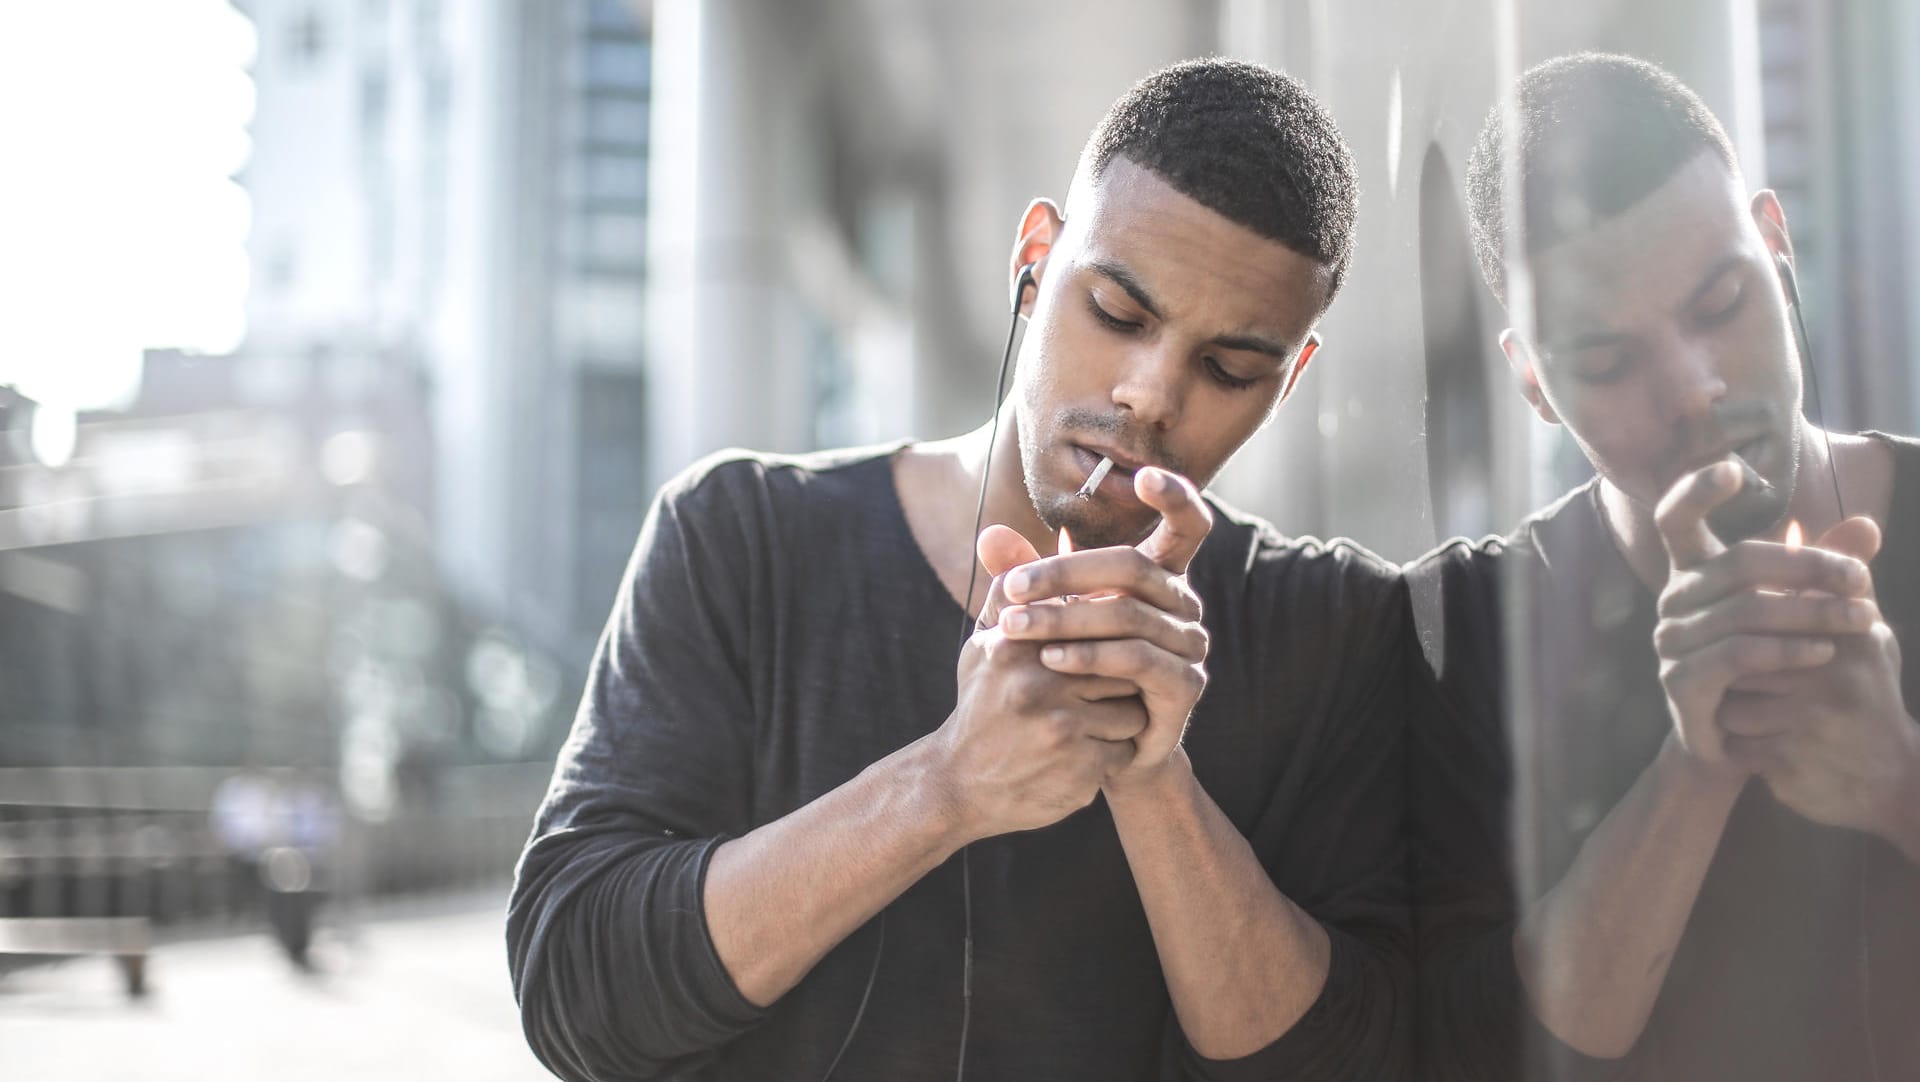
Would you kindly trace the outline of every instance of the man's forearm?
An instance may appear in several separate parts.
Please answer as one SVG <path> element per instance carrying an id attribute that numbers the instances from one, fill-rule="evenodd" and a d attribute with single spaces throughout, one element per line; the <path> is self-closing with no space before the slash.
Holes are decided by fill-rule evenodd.
<path id="1" fill-rule="evenodd" d="M 1330 943 L 1324 928 L 1279 892 L 1244 837 L 1199 785 L 1183 752 L 1178 752 L 1159 776 L 1106 796 L 1152 931 L 1174 1009 L 1190 1045 L 1208 1059 L 1235 1059 L 1254 1053 L 1284 1034 L 1305 1014 L 1319 996 L 1329 971 Z"/>
<path id="2" fill-rule="evenodd" d="M 1657 757 L 1586 841 L 1565 877 L 1526 912 L 1515 934 L 1515 953 L 1531 1009 L 1551 1033 L 1583 1054 L 1615 1059 L 1630 1051 L 1645 1026 L 1745 778 L 1728 771 L 1715 771 L 1692 764 L 1671 736 Z"/>
<path id="3" fill-rule="evenodd" d="M 797 984 L 826 953 L 970 840 L 963 835 L 953 807 L 931 764 L 928 741 L 923 739 L 872 765 L 847 783 L 781 818 L 721 845 L 714 854 L 705 879 L 704 904 L 716 951 L 741 993 L 755 1005 L 768 1006 Z"/>

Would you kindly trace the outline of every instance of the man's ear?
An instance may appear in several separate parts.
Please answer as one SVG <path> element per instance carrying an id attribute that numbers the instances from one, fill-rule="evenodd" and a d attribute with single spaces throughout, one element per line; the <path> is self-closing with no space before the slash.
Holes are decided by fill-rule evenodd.
<path id="1" fill-rule="evenodd" d="M 1311 331 L 1292 366 L 1279 397 L 1275 404 L 1277 406 L 1288 398 L 1297 386 L 1300 378 L 1322 345 L 1322 340 L 1316 331 Z"/>
<path id="2" fill-rule="evenodd" d="M 1534 353 L 1513 328 L 1509 327 L 1501 332 L 1499 344 L 1513 370 L 1522 395 L 1542 420 L 1550 424 L 1562 423 L 1556 412 L 1548 401 L 1538 379 Z"/>
<path id="3" fill-rule="evenodd" d="M 1057 205 L 1045 198 L 1035 198 L 1022 215 L 1011 257 L 1009 272 L 1010 288 L 1017 288 L 1021 269 L 1031 264 L 1035 290 L 1020 298 L 1019 310 L 1023 316 L 1030 316 L 1038 284 L 1042 280 L 1052 247 L 1058 240 L 1064 227 L 1064 219 Z"/>
<path id="4" fill-rule="evenodd" d="M 1789 263 L 1793 262 L 1794 255 L 1784 211 L 1775 193 L 1769 189 L 1763 189 L 1754 193 L 1750 201 L 1750 214 L 1765 244 L 1774 256 L 1785 256 Z"/>

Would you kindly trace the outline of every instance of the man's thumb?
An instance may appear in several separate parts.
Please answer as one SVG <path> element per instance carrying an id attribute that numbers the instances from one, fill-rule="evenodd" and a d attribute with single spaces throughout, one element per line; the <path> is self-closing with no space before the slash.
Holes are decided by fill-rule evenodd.
<path id="1" fill-rule="evenodd" d="M 1814 543 L 1814 547 L 1849 555 L 1869 564 L 1881 548 L 1883 536 L 1879 527 L 1872 519 L 1865 516 L 1855 515 L 1844 520 L 1831 527 Z"/>
<path id="2" fill-rule="evenodd" d="M 1040 555 L 1022 534 L 1006 525 L 996 523 L 986 527 L 977 538 L 976 551 L 978 559 L 990 576 L 998 577 L 1015 567 L 1040 559 Z"/>

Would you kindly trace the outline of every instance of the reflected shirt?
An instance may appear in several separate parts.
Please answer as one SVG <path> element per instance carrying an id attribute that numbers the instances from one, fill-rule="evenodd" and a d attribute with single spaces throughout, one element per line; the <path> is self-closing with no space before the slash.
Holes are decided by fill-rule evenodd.
<path id="1" fill-rule="evenodd" d="M 1653 760 L 1671 728 L 1652 641 L 1658 600 L 1633 573 L 1604 524 L 1597 480 L 1574 491 L 1505 538 L 1452 542 L 1407 567 L 1408 584 L 1431 685 L 1409 714 L 1409 789 L 1422 1077 L 1441 1079 L 1807 1080 L 1920 1078 L 1920 870 L 1879 837 L 1813 823 L 1778 803 L 1762 780 L 1750 781 L 1733 810 L 1648 1023 L 1634 1049 L 1620 1061 L 1584 1057 L 1540 1026 L 1523 1000 L 1511 943 L 1520 897 L 1536 898 L 1564 876 L 1585 840 Z M 1920 443 L 1876 434 L 1896 455 L 1895 482 L 1882 550 L 1872 567 L 1882 614 L 1910 653 L 1901 679 L 1910 714 L 1920 699 L 1920 559 Z"/>

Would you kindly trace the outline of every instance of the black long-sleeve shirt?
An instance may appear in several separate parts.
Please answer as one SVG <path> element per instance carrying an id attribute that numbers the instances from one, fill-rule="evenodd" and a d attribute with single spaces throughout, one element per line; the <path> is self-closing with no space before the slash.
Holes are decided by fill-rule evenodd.
<path id="1" fill-rule="evenodd" d="M 718 844 L 797 809 L 941 724 L 955 704 L 955 663 L 964 617 L 909 533 L 884 449 L 786 458 L 734 454 L 704 461 L 662 490 L 649 515 L 592 668 L 587 690 L 519 868 L 507 923 L 510 963 L 527 1035 L 540 1059 L 567 1079 L 819 1079 L 846 1036 L 876 952 L 876 921 L 855 932 L 769 1009 L 746 1002 L 719 961 L 704 916 L 701 879 Z M 1408 646 L 1404 593 L 1393 570 L 1348 543 L 1286 542 L 1267 527 L 1215 505 L 1216 524 L 1190 571 L 1211 633 L 1210 681 L 1185 738 L 1196 777 L 1251 844 L 1278 888 L 1326 925 L 1334 946 L 1326 989 L 1301 1021 L 1268 1047 L 1240 1061 L 1205 1061 L 1186 1044 L 1173 1016 L 1150 930 L 1110 815 L 1102 801 L 1046 829 L 988 839 L 971 846 L 975 977 L 966 1077 L 977 1080 L 1387 1078 L 1397 1075 L 1408 1040 L 1401 713 Z M 883 953 L 867 1014 L 834 1077 L 842 1082 L 952 1078 L 961 1016 L 962 893 L 957 859 L 932 872 L 887 907 Z"/>
<path id="2" fill-rule="evenodd" d="M 1564 876 L 1588 836 L 1648 767 L 1671 728 L 1653 644 L 1657 600 L 1631 570 L 1605 528 L 1595 481 L 1527 521 L 1509 538 L 1451 542 L 1406 569 L 1432 686 L 1409 713 L 1409 754 L 1421 1077 L 1438 1080 L 1587 1079 L 1769 1082 L 1920 1078 L 1920 870 L 1881 838 L 1811 823 L 1777 802 L 1763 781 L 1750 781 L 1732 812 L 1646 1028 L 1631 1053 L 1615 1061 L 1584 1056 L 1549 1033 L 1525 1003 L 1511 942 L 1522 899 L 1535 900 Z M 1895 449 L 1896 483 L 1883 549 L 1872 566 L 1881 610 L 1908 652 L 1902 686 L 1909 711 L 1920 705 L 1920 560 L 1920 444 L 1880 436 Z"/>

